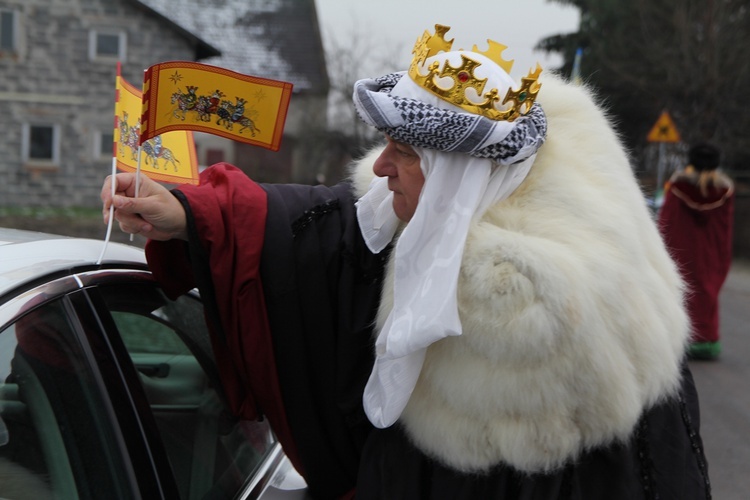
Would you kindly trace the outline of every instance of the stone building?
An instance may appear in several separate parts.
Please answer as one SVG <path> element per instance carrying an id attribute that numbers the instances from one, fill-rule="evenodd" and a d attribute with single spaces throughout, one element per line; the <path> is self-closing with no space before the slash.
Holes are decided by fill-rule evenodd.
<path id="1" fill-rule="evenodd" d="M 324 167 L 316 158 L 316 144 L 305 138 L 307 130 L 324 130 L 328 87 L 322 44 L 313 0 L 222 0 L 0 0 L 0 125 L 4 133 L 0 137 L 0 207 L 98 207 L 101 182 L 111 169 L 116 64 L 121 63 L 123 78 L 140 87 L 144 70 L 155 63 L 172 60 L 200 61 L 243 73 L 291 82 L 294 89 L 280 152 L 272 152 L 203 134 L 195 134 L 200 164 L 204 165 L 220 161 L 232 161 L 261 180 L 312 182 Z"/>

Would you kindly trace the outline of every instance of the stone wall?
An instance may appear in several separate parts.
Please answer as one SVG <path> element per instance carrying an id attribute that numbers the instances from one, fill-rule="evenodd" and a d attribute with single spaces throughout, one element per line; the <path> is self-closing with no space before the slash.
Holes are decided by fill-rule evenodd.
<path id="1" fill-rule="evenodd" d="M 129 0 L 0 0 L 0 8 L 17 11 L 20 43 L 16 53 L 0 53 L 0 144 L 0 206 L 27 207 L 96 207 L 99 203 L 99 190 L 104 177 L 111 172 L 111 156 L 94 150 L 101 133 L 113 131 L 116 66 L 116 59 L 89 60 L 89 38 L 91 30 L 125 32 L 127 53 L 122 65 L 122 76 L 138 88 L 142 84 L 143 70 L 155 63 L 167 60 L 194 60 L 195 52 L 187 38 L 178 33 L 163 20 L 145 11 Z M 22 133 L 24 124 L 58 125 L 60 133 L 60 162 L 54 165 L 42 165 L 22 161 Z"/>

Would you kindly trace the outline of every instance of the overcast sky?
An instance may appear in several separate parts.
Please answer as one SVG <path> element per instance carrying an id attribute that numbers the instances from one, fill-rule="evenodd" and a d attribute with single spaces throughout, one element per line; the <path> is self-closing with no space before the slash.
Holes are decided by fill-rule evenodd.
<path id="1" fill-rule="evenodd" d="M 541 52 L 535 52 L 531 49 L 541 39 L 549 35 L 577 31 L 579 19 L 578 9 L 540 0 L 447 1 L 440 0 L 315 0 L 321 29 L 325 40 L 332 36 L 339 41 L 350 38 L 354 30 L 361 31 L 363 36 L 373 39 L 380 39 L 388 52 L 396 54 L 399 60 L 395 66 L 405 70 L 411 60 L 411 50 L 416 40 L 426 29 L 433 33 L 435 23 L 451 26 L 446 39 L 455 38 L 454 47 L 470 49 L 475 43 L 482 50 L 486 49 L 485 40 L 489 38 L 508 46 L 503 55 L 506 59 L 515 59 L 511 77 L 518 79 L 539 62 L 543 68 L 554 68 L 562 63 L 558 57 L 549 58 Z"/>

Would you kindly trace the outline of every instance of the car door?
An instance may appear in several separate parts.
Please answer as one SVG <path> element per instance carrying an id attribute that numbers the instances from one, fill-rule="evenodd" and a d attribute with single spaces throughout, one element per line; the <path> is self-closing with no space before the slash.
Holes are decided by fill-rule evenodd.
<path id="1" fill-rule="evenodd" d="M 14 319 L 0 333 L 0 497 L 17 498 L 4 493 L 3 466 L 25 480 L 18 498 L 217 498 L 258 498 L 284 457 L 267 423 L 246 421 L 233 417 L 226 404 L 197 295 L 183 296 L 174 301 L 167 299 L 145 270 L 99 270 L 79 273 L 25 293 Z M 32 383 L 30 373 L 41 381 Z"/>
<path id="2" fill-rule="evenodd" d="M 18 499 L 77 498 L 90 499 L 106 498 L 121 499 L 141 498 L 162 493 L 150 468 L 137 461 L 147 455 L 141 434 L 131 432 L 138 427 L 135 414 L 120 384 L 112 376 L 113 361 L 89 307 L 79 305 L 86 302 L 75 279 L 64 277 L 32 288 L 2 305 L 3 318 L 13 317 L 0 328 L 0 433 L 4 436 L 0 443 L 0 497 Z"/>
<path id="3" fill-rule="evenodd" d="M 249 421 L 235 418 L 226 403 L 203 314 L 203 308 L 196 294 L 188 294 L 173 300 L 168 299 L 150 278 L 142 275 L 125 283 L 120 276 L 99 273 L 86 289 L 102 319 L 102 323 L 117 351 L 127 353 L 129 363 L 120 361 L 123 366 L 133 365 L 135 376 L 126 377 L 134 393 L 142 391 L 147 398 L 149 414 L 143 420 L 155 420 L 161 443 L 166 451 L 181 499 L 216 498 L 235 498 L 243 493 L 257 498 L 282 456 L 277 442 L 266 421 Z"/>

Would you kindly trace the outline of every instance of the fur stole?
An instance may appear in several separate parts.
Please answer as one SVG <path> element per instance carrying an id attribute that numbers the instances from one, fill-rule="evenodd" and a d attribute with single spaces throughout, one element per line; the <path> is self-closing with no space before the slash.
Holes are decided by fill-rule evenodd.
<path id="1" fill-rule="evenodd" d="M 509 198 L 495 205 L 470 230 L 462 260 L 458 296 L 463 335 L 443 339 L 429 347 L 420 379 L 400 420 L 413 442 L 427 454 L 462 472 L 482 472 L 502 462 L 529 473 L 557 470 L 585 450 L 629 438 L 642 411 L 677 393 L 680 380 L 680 367 L 689 333 L 689 322 L 683 307 L 683 284 L 652 219 L 620 141 L 587 89 L 562 82 L 553 75 L 544 79 L 539 98 L 548 118 L 548 135 L 526 180 Z M 355 166 L 352 180 L 359 195 L 365 192 L 372 176 L 372 163 L 380 151 L 373 151 Z M 393 264 L 389 265 L 377 323 L 382 325 L 392 305 Z"/>

